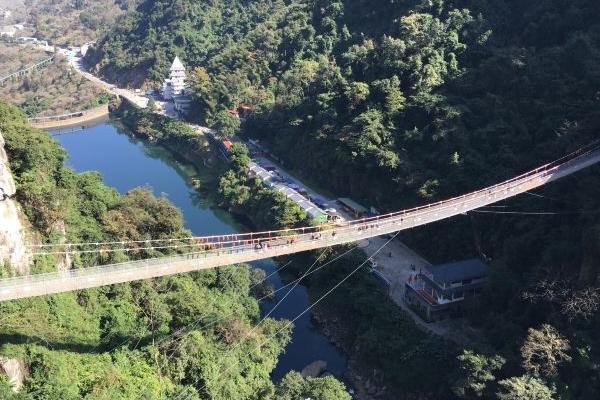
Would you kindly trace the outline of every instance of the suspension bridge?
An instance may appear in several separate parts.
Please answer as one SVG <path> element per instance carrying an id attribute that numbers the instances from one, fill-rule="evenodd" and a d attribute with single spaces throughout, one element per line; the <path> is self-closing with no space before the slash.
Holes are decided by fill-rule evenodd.
<path id="1" fill-rule="evenodd" d="M 235 264 L 349 243 L 420 226 L 468 212 L 531 190 L 581 170 L 600 161 L 600 141 L 582 148 L 557 160 L 505 181 L 467 194 L 442 201 L 378 216 L 332 224 L 283 230 L 214 236 L 99 243 L 44 244 L 30 245 L 33 255 L 67 255 L 79 253 L 93 253 L 122 252 L 177 249 L 183 254 L 56 272 L 0 279 L 0 301 L 38 296 L 164 276 Z"/>

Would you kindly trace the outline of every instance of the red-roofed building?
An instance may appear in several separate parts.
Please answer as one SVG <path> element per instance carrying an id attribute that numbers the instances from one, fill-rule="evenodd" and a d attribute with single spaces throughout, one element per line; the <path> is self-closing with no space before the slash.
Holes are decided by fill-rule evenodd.
<path id="1" fill-rule="evenodd" d="M 233 144 L 230 140 L 226 139 L 222 141 L 222 144 L 224 149 L 228 152 L 230 151 L 233 145 Z"/>

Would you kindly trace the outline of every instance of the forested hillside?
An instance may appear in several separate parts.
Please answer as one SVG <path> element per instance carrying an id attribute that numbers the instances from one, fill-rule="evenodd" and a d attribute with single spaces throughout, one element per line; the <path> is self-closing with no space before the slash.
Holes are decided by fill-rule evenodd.
<path id="1" fill-rule="evenodd" d="M 25 378 L 20 393 L 13 393 L 4 374 L 0 374 L 0 398 L 4 400 L 157 399 L 290 399 L 323 396 L 330 399 L 348 399 L 343 385 L 332 377 L 306 379 L 292 372 L 276 385 L 268 377 L 289 339 L 288 321 L 266 318 L 259 328 L 255 327 L 260 317 L 258 301 L 253 297 L 264 274 L 241 265 L 145 281 L 0 303 L 0 353 L 2 358 L 20 360 L 24 366 Z M 16 197 L 27 216 L 31 229 L 31 240 L 55 243 L 64 236 L 70 242 L 145 240 L 190 236 L 183 226 L 182 214 L 164 198 L 157 198 L 149 190 L 140 188 L 123 195 L 105 186 L 97 173 L 78 174 L 64 165 L 66 153 L 46 132 L 28 127 L 25 115 L 15 107 L 0 101 L 0 129 L 6 141 L 6 148 L 17 186 Z M 104 253 L 96 256 L 84 254 L 73 258 L 73 268 L 159 255 L 154 249 L 129 252 Z M 36 256 L 33 272 L 54 271 L 64 260 L 48 256 Z M 0 276 L 11 275 L 10 265 L 0 265 Z"/>
<path id="2" fill-rule="evenodd" d="M 243 128 L 243 134 L 265 140 L 292 168 L 342 194 L 350 195 L 385 211 L 433 201 L 499 181 L 560 156 L 600 137 L 600 2 L 595 0 L 485 1 L 447 0 L 337 0 L 261 1 L 217 0 L 211 2 L 146 0 L 124 25 L 103 39 L 87 61 L 105 76 L 116 81 L 157 83 L 165 77 L 171 59 L 178 54 L 193 71 L 191 78 L 196 100 L 194 117 L 212 124 L 219 111 L 244 104 L 255 110 Z M 457 396 L 509 399 L 595 399 L 600 391 L 600 338 L 598 334 L 600 294 L 600 227 L 599 216 L 600 180 L 597 167 L 537 192 L 500 205 L 508 214 L 475 213 L 405 234 L 403 238 L 434 262 L 482 254 L 490 258 L 494 270 L 491 289 L 470 315 L 470 323 L 479 330 L 481 342 L 473 345 L 476 353 L 466 353 L 460 360 L 462 367 L 453 384 Z M 542 215 L 511 214 L 515 212 L 550 212 Z"/>

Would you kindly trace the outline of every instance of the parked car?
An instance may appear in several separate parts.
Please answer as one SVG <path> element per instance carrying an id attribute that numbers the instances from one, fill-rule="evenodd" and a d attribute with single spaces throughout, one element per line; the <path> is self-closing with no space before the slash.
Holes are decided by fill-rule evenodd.
<path id="1" fill-rule="evenodd" d="M 325 209 L 329 208 L 329 204 L 323 199 L 318 197 L 316 197 L 312 199 L 312 202 L 320 208 L 325 210 Z"/>

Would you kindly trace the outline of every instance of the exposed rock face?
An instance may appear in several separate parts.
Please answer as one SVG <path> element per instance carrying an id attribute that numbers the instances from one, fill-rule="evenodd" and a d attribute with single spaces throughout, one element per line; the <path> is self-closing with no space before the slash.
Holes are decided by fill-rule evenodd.
<path id="1" fill-rule="evenodd" d="M 318 377 L 322 375 L 326 370 L 327 366 L 327 362 L 322 360 L 318 360 L 308 365 L 302 369 L 301 374 L 304 377 Z"/>
<path id="2" fill-rule="evenodd" d="M 31 258 L 25 246 L 25 231 L 19 218 L 19 210 L 16 201 L 10 198 L 5 199 L 1 189 L 0 191 L 0 263 L 8 263 L 12 269 L 22 274 L 28 273 L 30 264 Z M 0 131 L 0 188 L 9 196 L 13 196 L 16 190 L 13 178 L 8 165 L 8 159 L 4 147 L 4 139 Z"/>
<path id="3" fill-rule="evenodd" d="M 15 392 L 19 391 L 22 386 L 25 379 L 27 375 L 27 370 L 24 362 L 18 359 L 14 359 L 4 358 L 0 357 L 0 373 L 5 374 L 8 378 L 10 384 Z"/>

